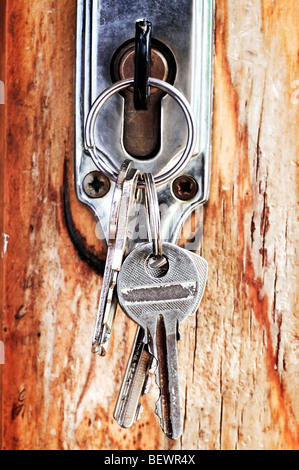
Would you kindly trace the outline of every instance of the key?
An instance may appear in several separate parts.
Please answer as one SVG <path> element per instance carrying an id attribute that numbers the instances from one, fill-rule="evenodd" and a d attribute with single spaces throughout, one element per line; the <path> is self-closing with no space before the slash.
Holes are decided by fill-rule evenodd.
<path id="1" fill-rule="evenodd" d="M 147 346 L 144 342 L 144 333 L 142 328 L 138 327 L 130 356 L 128 362 L 126 370 L 116 404 L 114 414 L 114 418 L 121 427 L 127 428 L 131 427 L 134 423 L 140 419 L 143 408 L 140 402 L 143 395 L 149 392 L 151 381 L 149 374 L 149 370 L 153 367 L 155 360 L 148 350 Z M 205 276 L 206 265 L 201 262 L 202 258 L 191 252 L 188 253 L 192 258 L 202 276 Z M 158 402 L 156 410 L 157 415 L 162 419 L 160 402 Z M 177 339 L 181 339 L 179 333 Z M 192 312 L 195 313 L 197 309 Z"/>
<path id="2" fill-rule="evenodd" d="M 100 355 L 105 356 L 109 345 L 117 306 L 116 286 L 118 274 L 121 267 L 127 244 L 127 234 L 129 214 L 131 207 L 136 199 L 137 183 L 141 172 L 130 168 L 131 160 L 125 160 L 121 167 L 114 192 L 110 219 L 109 238 L 107 254 L 102 286 L 92 344 L 92 352 Z"/>
<path id="3" fill-rule="evenodd" d="M 160 389 L 160 397 L 157 403 L 156 411 L 161 421 L 161 426 L 166 435 L 172 439 L 178 438 L 182 432 L 182 422 L 180 406 L 178 367 L 177 356 L 177 343 L 179 324 L 189 315 L 195 313 L 200 303 L 204 291 L 207 275 L 207 262 L 197 255 L 191 255 L 185 250 L 169 243 L 162 243 L 163 254 L 167 260 L 167 267 L 155 267 L 155 264 L 151 265 L 152 244 L 148 243 L 137 246 L 128 256 L 124 262 L 117 283 L 117 288 L 119 303 L 125 313 L 143 329 L 145 333 L 144 341 L 147 345 L 149 352 L 157 359 L 156 376 L 156 382 Z M 197 263 L 193 262 L 197 256 Z"/>
<path id="4" fill-rule="evenodd" d="M 143 409 L 140 400 L 143 395 L 148 392 L 151 384 L 151 380 L 149 375 L 149 371 L 153 364 L 154 358 L 149 352 L 147 346 L 144 342 L 144 330 L 138 326 L 136 333 L 134 342 L 121 388 L 115 408 L 114 414 L 114 418 L 122 428 L 128 428 L 132 426 L 135 421 L 139 420 Z"/>
<path id="5" fill-rule="evenodd" d="M 140 401 L 142 396 L 149 391 L 151 380 L 148 373 L 154 362 L 153 356 L 149 353 L 148 348 L 143 341 L 144 335 L 142 328 L 138 326 L 135 339 L 122 384 L 118 397 L 114 413 L 114 417 L 120 426 L 127 428 L 140 418 L 143 408 Z M 159 206 L 154 178 L 151 174 L 144 174 L 143 176 L 145 183 L 144 199 L 148 225 L 148 235 L 153 244 L 153 256 L 151 262 L 153 267 L 163 266 L 165 260 L 161 254 L 162 248 L 162 244 L 160 230 L 160 221 Z M 201 258 L 194 254 L 194 263 L 201 262 Z M 157 406 L 157 414 L 161 417 L 161 407 Z M 198 266 L 199 272 L 202 265 Z M 192 256 L 192 252 L 188 252 Z"/>
<path id="6" fill-rule="evenodd" d="M 154 360 L 143 340 L 144 336 L 144 332 L 142 328 L 138 326 L 133 346 L 127 366 L 125 374 L 117 401 L 114 413 L 114 417 L 121 427 L 127 428 L 140 418 L 143 408 L 140 401 L 142 396 L 150 389 L 151 380 L 148 373 L 153 364 Z M 153 244 L 153 252 L 156 266 L 162 264 L 166 261 L 162 256 L 162 245 L 160 229 L 160 218 L 159 205 L 155 183 L 153 175 L 145 173 L 143 177 L 145 183 L 144 198 L 144 204 L 149 238 Z"/>

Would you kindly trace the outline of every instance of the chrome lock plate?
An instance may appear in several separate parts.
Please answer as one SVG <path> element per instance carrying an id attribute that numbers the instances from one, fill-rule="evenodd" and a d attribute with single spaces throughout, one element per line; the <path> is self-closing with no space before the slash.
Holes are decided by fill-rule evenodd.
<path id="1" fill-rule="evenodd" d="M 152 173 L 156 178 L 159 203 L 161 210 L 161 232 L 163 240 L 176 243 L 180 236 L 181 230 L 188 217 L 196 208 L 200 208 L 208 199 L 210 182 L 214 33 L 214 0 L 176 0 L 169 2 L 162 0 L 128 0 L 124 3 L 107 0 L 77 0 L 77 41 L 76 64 L 75 177 L 77 197 L 93 211 L 98 221 L 98 236 L 108 242 L 109 222 L 115 177 L 124 159 L 132 159 L 134 167 L 144 173 Z M 152 106 L 156 106 L 154 113 L 161 113 L 158 120 L 160 128 L 155 130 L 158 137 L 152 146 L 156 151 L 144 156 L 138 155 L 138 129 L 131 123 L 126 131 L 126 120 L 132 111 L 126 101 L 125 92 L 131 89 L 135 79 L 131 67 L 136 20 L 144 17 L 152 23 L 152 75 L 150 81 Z M 151 125 L 144 124 L 140 141 L 151 136 Z M 137 146 L 137 153 L 127 144 L 128 140 Z M 101 170 L 100 179 L 96 176 Z M 113 88 L 115 82 L 120 84 Z M 106 176 L 101 173 L 106 170 Z"/>

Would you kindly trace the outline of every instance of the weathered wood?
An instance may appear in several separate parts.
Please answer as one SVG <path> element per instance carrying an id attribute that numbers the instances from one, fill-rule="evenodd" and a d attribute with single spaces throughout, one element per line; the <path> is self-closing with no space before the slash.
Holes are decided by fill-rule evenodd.
<path id="1" fill-rule="evenodd" d="M 298 443 L 298 335 L 298 261 L 296 257 L 298 242 L 297 214 L 298 152 L 298 109 L 291 101 L 291 85 L 298 72 L 298 4 L 292 1 L 275 3 L 268 1 L 218 2 L 216 37 L 214 142 L 211 197 L 207 208 L 204 230 L 205 254 L 210 262 L 210 275 L 205 304 L 210 316 L 200 318 L 202 366 L 206 372 L 200 376 L 201 389 L 209 393 L 202 401 L 205 416 L 214 416 L 217 409 L 219 419 L 213 419 L 213 425 L 202 426 L 202 441 L 209 447 L 216 436 L 215 447 L 224 449 L 295 448 Z"/>
<path id="2" fill-rule="evenodd" d="M 4 225 L 3 221 L 4 209 L 3 205 L 4 199 L 4 193 L 3 189 L 4 175 L 3 168 L 4 164 L 5 146 L 5 111 L 4 107 L 5 99 L 5 55 L 5 49 L 1 45 L 5 45 L 5 23 L 6 25 L 5 16 L 5 1 L 0 2 L 0 235 L 4 233 Z M 0 406 L 0 448 L 2 448 L 2 402 L 1 398 L 2 382 L 2 373 L 3 363 L 5 359 L 2 355 L 5 355 L 3 337 L 3 330 L 1 326 L 0 333 Z M 0 312 L 3 312 L 3 255 L 0 258 Z M 2 313 L 0 313 L 0 317 L 2 321 Z"/>
<path id="3" fill-rule="evenodd" d="M 89 353 L 101 279 L 91 266 L 81 259 L 71 240 L 66 226 L 63 199 L 64 173 L 66 168 L 72 218 L 93 254 L 103 259 L 104 249 L 95 236 L 93 218 L 89 211 L 76 201 L 72 186 L 74 87 L 75 0 L 8 0 L 6 8 L 6 78 L 4 186 L 4 225 L 2 233 L 9 235 L 7 250 L 3 258 L 3 337 L 5 345 L 5 364 L 2 368 L 2 447 L 9 449 L 298 449 L 299 406 L 298 401 L 299 322 L 298 299 L 298 106 L 295 87 L 298 79 L 298 1 L 274 2 L 267 0 L 217 0 L 216 25 L 215 88 L 212 181 L 210 200 L 205 210 L 203 254 L 209 263 L 209 278 L 206 292 L 198 314 L 182 325 L 183 340 L 179 343 L 179 354 L 184 433 L 181 439 L 173 443 L 163 435 L 154 412 L 157 391 L 155 386 L 143 400 L 145 408 L 142 418 L 131 430 L 123 430 L 113 421 L 112 414 L 134 334 L 135 326 L 119 311 L 109 355 L 104 359 Z M 0 66 L 3 72 L 4 50 L 2 46 Z"/>

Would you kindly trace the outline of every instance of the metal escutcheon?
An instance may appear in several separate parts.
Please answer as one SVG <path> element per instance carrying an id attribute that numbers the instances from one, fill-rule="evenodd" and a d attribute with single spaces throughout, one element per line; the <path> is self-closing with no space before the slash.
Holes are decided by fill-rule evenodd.
<path id="1" fill-rule="evenodd" d="M 116 176 L 123 160 L 131 158 L 134 167 L 145 173 L 154 174 L 156 183 L 158 199 L 161 210 L 161 236 L 163 241 L 177 242 L 183 225 L 191 213 L 206 202 L 209 196 L 210 178 L 213 70 L 214 0 L 175 0 L 170 3 L 164 0 L 127 0 L 125 10 L 121 2 L 112 2 L 108 0 L 77 0 L 76 113 L 75 133 L 76 137 L 75 162 L 75 175 L 77 198 L 91 208 L 100 224 L 101 236 L 107 242 L 112 198 Z M 120 46 L 134 39 L 136 21 L 140 18 L 147 18 L 153 26 L 152 39 L 164 44 L 174 57 L 176 69 L 173 85 L 153 77 L 148 81 L 152 88 L 162 87 L 165 93 L 161 100 L 161 143 L 157 154 L 150 158 L 142 160 L 133 157 L 127 153 L 123 142 L 124 114 L 124 99 L 118 91 L 133 84 L 133 76 L 121 82 L 113 83 L 111 75 L 111 61 Z M 99 170 L 108 176 L 111 182 L 110 190 L 101 198 L 91 197 L 84 190 L 84 182 L 86 175 Z"/>

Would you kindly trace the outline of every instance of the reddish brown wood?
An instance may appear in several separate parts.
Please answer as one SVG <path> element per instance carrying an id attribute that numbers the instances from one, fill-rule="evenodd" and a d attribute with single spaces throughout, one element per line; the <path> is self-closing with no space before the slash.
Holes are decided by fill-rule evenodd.
<path id="1" fill-rule="evenodd" d="M 4 168 L 5 146 L 5 103 L 5 95 L 5 75 L 5 69 L 6 57 L 4 45 L 5 41 L 6 15 L 5 17 L 6 2 L 4 1 L 0 3 L 0 83 L 1 81 L 0 99 L 0 172 L 0 234 L 4 234 L 4 223 L 3 219 L 4 213 Z M 1 356 L 5 355 L 3 337 L 3 330 L 1 326 L 0 333 L 1 348 L 0 350 L 0 448 L 2 448 L 2 399 L 1 395 L 2 387 L 2 377 L 3 363 L 6 359 Z M 0 258 L 0 312 L 3 312 L 3 255 Z M 2 314 L 0 314 L 0 318 L 2 321 Z"/>
<path id="2" fill-rule="evenodd" d="M 270 0 L 217 0 L 212 182 L 210 200 L 205 210 L 203 254 L 209 263 L 209 280 L 200 311 L 181 326 L 183 338 L 179 345 L 180 374 L 184 430 L 183 437 L 174 443 L 164 436 L 154 412 L 157 391 L 154 387 L 143 400 L 145 410 L 140 421 L 130 430 L 122 430 L 111 417 L 135 331 L 134 325 L 119 311 L 109 354 L 105 359 L 93 356 L 90 349 L 101 278 L 79 255 L 71 240 L 66 226 L 63 197 L 65 175 L 70 203 L 68 209 L 81 240 L 91 253 L 103 260 L 106 248 L 96 239 L 93 215 L 75 199 L 73 184 L 75 26 L 76 0 L 10 0 L 0 5 L 0 78 L 6 82 L 5 124 L 2 104 L 0 108 L 0 138 L 1 165 L 0 170 L 0 221 L 4 213 L 1 235 L 9 235 L 6 252 L 1 259 L 3 322 L 3 340 L 5 344 L 5 365 L 1 366 L 2 380 L 2 448 L 10 449 L 298 449 L 298 344 L 298 181 L 298 105 L 294 99 L 295 83 L 299 78 L 298 57 L 298 1 L 274 2 Z"/>

